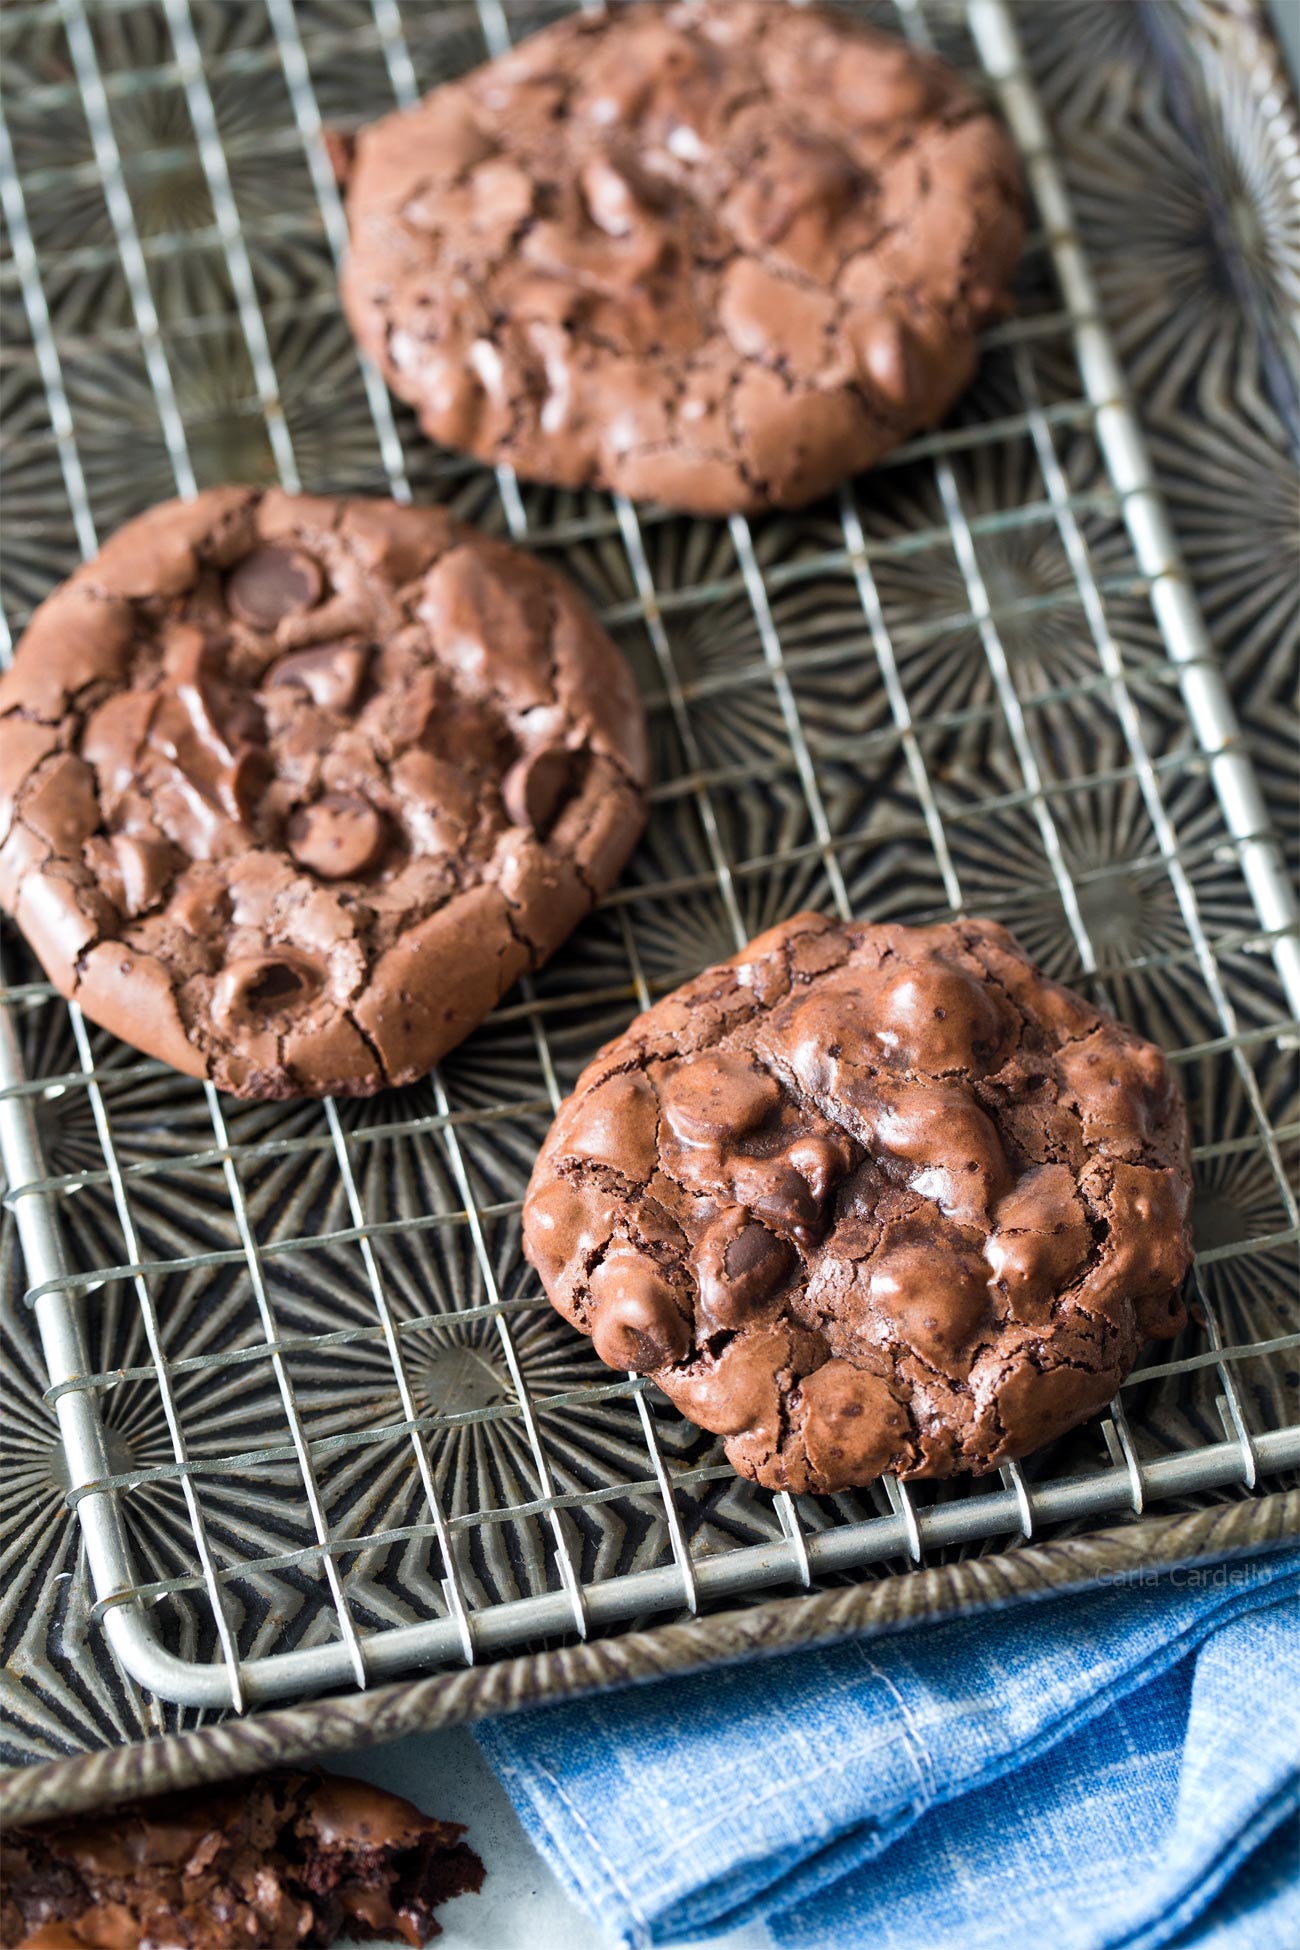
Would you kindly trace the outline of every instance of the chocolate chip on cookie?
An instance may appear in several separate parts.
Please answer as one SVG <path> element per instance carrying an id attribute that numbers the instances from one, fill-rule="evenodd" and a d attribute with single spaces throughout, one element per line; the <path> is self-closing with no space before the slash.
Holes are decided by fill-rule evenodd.
<path id="1" fill-rule="evenodd" d="M 647 1371 L 688 1418 L 722 1437 L 735 1468 L 769 1487 L 828 1493 L 876 1478 L 986 1472 L 1075 1426 L 1112 1398 L 1147 1338 L 1177 1333 L 1185 1317 L 1179 1290 L 1190 1261 L 1188 1128 L 1185 1110 L 1160 1051 L 1036 969 L 1001 926 L 976 919 L 927 928 L 850 925 L 802 914 L 660 1001 L 596 1057 L 559 1113 L 531 1179 L 524 1212 L 525 1249 L 553 1302 L 611 1365 Z"/>
<path id="2" fill-rule="evenodd" d="M 129 524 L 37 612 L 0 687 L 0 891 L 59 990 L 134 1046 L 243 1096 L 363 1094 L 417 1077 L 474 1027 L 519 974 L 543 962 L 614 879 L 642 827 L 646 760 L 642 711 L 626 665 L 572 590 L 535 559 L 465 528 L 440 509 L 224 488 L 159 508 Z"/>
<path id="3" fill-rule="evenodd" d="M 942 416 L 973 375 L 978 329 L 1005 309 L 1024 229 L 1013 144 L 970 89 L 941 61 L 840 13 L 747 0 L 686 0 L 566 18 L 418 105 L 361 131 L 347 168 L 352 251 L 343 277 L 343 303 L 359 341 L 434 439 L 568 488 L 594 484 L 707 515 L 806 503 Z"/>

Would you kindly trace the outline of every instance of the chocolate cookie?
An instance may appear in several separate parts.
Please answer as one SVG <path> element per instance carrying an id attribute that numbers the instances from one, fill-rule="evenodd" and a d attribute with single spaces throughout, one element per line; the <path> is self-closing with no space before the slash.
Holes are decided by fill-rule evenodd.
<path id="1" fill-rule="evenodd" d="M 235 1786 L 197 1790 L 96 1815 L 6 1832 L 3 1846 L 4 1890 L 0 1937 L 5 1950 L 140 1950 L 140 1946 L 190 1946 L 190 1950 L 285 1950 L 386 1937 L 422 1946 L 441 1931 L 433 1911 L 444 1900 L 480 1888 L 484 1870 L 477 1856 L 459 1841 L 463 1827 L 427 1817 L 407 1801 L 362 1782 L 335 1776 L 271 1773 Z"/>
<path id="2" fill-rule="evenodd" d="M 359 340 L 435 439 L 568 488 L 595 484 L 705 515 L 804 504 L 941 417 L 973 375 L 978 329 L 1004 309 L 1024 233 L 1017 163 L 1010 139 L 967 86 L 940 61 L 841 14 L 756 0 L 688 0 L 571 17 L 526 40 L 518 49 L 360 133 L 350 160 L 348 207 L 353 248 L 343 278 L 343 303 Z"/>
<path id="3" fill-rule="evenodd" d="M 1160 1051 L 1036 970 L 1002 927 L 980 920 L 922 929 L 841 924 L 807 913 L 767 933 L 655 1006 L 597 1056 L 560 1112 L 532 1177 L 524 1212 L 525 1248 L 556 1308 L 587 1334 L 610 1366 L 647 1371 L 688 1418 L 723 1437 L 735 1468 L 769 1487 L 828 1493 L 876 1478 L 981 1473 L 1029 1452 L 1105 1406 L 1147 1337 L 1173 1335 L 1185 1321 L 1179 1288 L 1190 1262 L 1188 1133 L 1185 1111 Z"/>
<path id="4" fill-rule="evenodd" d="M 158 508 L 131 523 L 37 611 L 0 686 L 0 901 L 18 920 L 53 982 L 96 1022 L 177 1068 L 247 1097 L 366 1093 L 416 1078 L 478 1023 L 517 976 L 545 960 L 618 873 L 643 825 L 644 717 L 627 666 L 574 593 L 538 561 L 460 526 L 442 510 L 226 488 Z"/>

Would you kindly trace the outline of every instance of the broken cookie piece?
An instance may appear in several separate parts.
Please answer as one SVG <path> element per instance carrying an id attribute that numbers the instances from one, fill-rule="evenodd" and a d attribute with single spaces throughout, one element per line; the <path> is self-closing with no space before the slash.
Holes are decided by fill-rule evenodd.
<path id="1" fill-rule="evenodd" d="M 4 1890 L 0 1940 L 4 1950 L 133 1950 L 142 1945 L 190 1946 L 190 1950 L 290 1950 L 395 1938 L 420 1947 L 442 1932 L 434 1912 L 445 1900 L 480 1888 L 484 1873 L 480 1860 L 461 1840 L 463 1826 L 430 1818 L 396 1795 L 339 1775 L 276 1772 L 230 1786 L 199 1789 L 88 1816 L 6 1831 L 2 1846 Z"/>
<path id="2" fill-rule="evenodd" d="M 16 917 L 54 984 L 98 1023 L 145 1052 L 243 1097 L 366 1093 L 417 1078 L 479 1022 L 514 980 L 552 953 L 616 876 L 642 828 L 646 759 L 643 711 L 626 664 L 575 593 L 545 565 L 432 509 L 222 487 L 133 520 L 37 611 L 0 686 L 0 902 Z"/>

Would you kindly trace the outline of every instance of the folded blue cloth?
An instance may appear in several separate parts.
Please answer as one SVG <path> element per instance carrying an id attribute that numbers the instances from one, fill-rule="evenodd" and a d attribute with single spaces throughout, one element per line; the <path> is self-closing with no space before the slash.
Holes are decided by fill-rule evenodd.
<path id="1" fill-rule="evenodd" d="M 1132 1949 L 1252 1950 L 1287 1938 L 1256 1934 L 1260 1914 L 1229 1888 L 1234 1873 L 1300 1805 L 1300 1549 L 1091 1592 L 582 1700 L 484 1724 L 477 1735 L 528 1830 L 560 1878 L 610 1935 L 638 1949 L 765 1919 L 780 1950 L 1001 1950 L 1023 1936 L 1062 1950 Z M 1260 1897 L 1288 1929 L 1286 1880 Z"/>
<path id="2" fill-rule="evenodd" d="M 1294 1821 L 1282 1820 L 1266 1842 L 1188 1930 L 1174 1939 L 1170 1950 L 1284 1950 L 1284 1946 L 1300 1943 L 1300 1845 Z"/>

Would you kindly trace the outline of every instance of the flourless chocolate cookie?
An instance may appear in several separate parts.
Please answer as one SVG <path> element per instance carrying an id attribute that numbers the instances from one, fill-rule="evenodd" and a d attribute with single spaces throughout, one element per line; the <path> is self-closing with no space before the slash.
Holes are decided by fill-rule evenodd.
<path id="1" fill-rule="evenodd" d="M 1115 1392 L 1147 1337 L 1173 1335 L 1185 1321 L 1179 1290 L 1190 1261 L 1188 1136 L 1185 1110 L 1160 1051 L 1036 970 L 1004 928 L 982 920 L 934 927 L 846 926 L 808 913 L 766 933 L 641 1016 L 587 1068 L 558 1117 L 532 1177 L 524 1212 L 525 1248 L 556 1308 L 586 1333 L 609 1365 L 648 1372 L 688 1418 L 723 1437 L 735 1468 L 769 1487 L 827 1493 L 876 1478 L 981 1473 L 1029 1452 L 1099 1410 Z"/>
<path id="2" fill-rule="evenodd" d="M 234 1786 L 193 1791 L 92 1816 L 6 1832 L 0 1940 L 6 1950 L 140 1950 L 140 1946 L 190 1946 L 190 1950 L 287 1950 L 387 1938 L 422 1946 L 441 1931 L 433 1911 L 444 1900 L 481 1887 L 483 1864 L 460 1840 L 464 1828 L 427 1817 L 407 1801 L 362 1782 L 335 1776 L 273 1773 Z"/>
<path id="3" fill-rule="evenodd" d="M 1010 138 L 964 83 L 939 60 L 838 13 L 753 0 L 690 0 L 570 17 L 523 42 L 517 50 L 359 133 L 347 187 L 352 249 L 342 285 L 345 308 L 359 340 L 434 438 L 568 488 L 595 484 L 706 515 L 805 503 L 941 417 L 973 375 L 979 327 L 1004 310 L 1024 231 L 1017 165 Z"/>
<path id="4" fill-rule="evenodd" d="M 644 719 L 628 668 L 574 592 L 538 561 L 461 526 L 440 509 L 227 488 L 161 507 L 132 522 L 37 611 L 0 686 L 0 901 L 19 921 L 54 983 L 93 1019 L 140 1049 L 242 1096 L 361 1094 L 414 1079 L 471 1030 L 520 974 L 544 961 L 615 877 L 640 833 L 645 766 Z"/>

